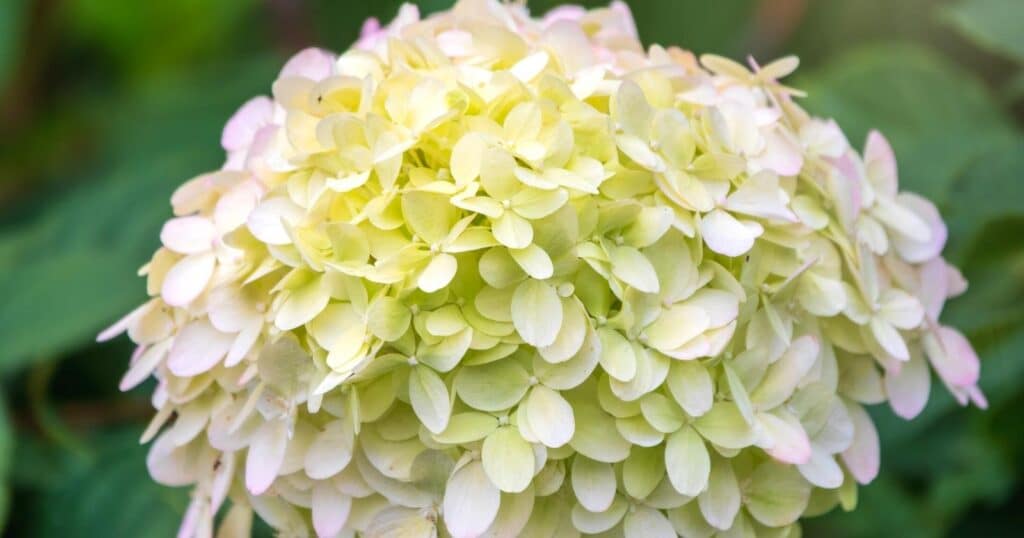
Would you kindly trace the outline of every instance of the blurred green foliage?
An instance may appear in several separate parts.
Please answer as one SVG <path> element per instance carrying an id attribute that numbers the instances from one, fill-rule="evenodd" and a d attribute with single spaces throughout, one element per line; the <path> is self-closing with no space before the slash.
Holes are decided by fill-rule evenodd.
<path id="1" fill-rule="evenodd" d="M 157 246 L 159 225 L 171 214 L 167 199 L 178 183 L 220 164 L 219 127 L 247 97 L 266 92 L 286 55 L 309 44 L 346 49 L 366 16 L 392 17 L 398 1 L 271 0 L 142 2 L 126 0 L 3 0 L 0 5 L 0 297 L 0 520 L 9 536 L 163 537 L 173 535 L 188 494 L 152 484 L 136 439 L 149 414 L 148 386 L 121 396 L 115 386 L 131 350 L 125 340 L 96 346 L 92 335 L 143 299 L 144 283 L 133 275 Z M 903 186 L 935 199 L 951 228 L 947 257 L 962 268 L 972 288 L 947 308 L 944 319 L 966 330 L 983 359 L 982 385 L 992 404 L 987 412 L 961 408 L 937 385 L 923 416 L 907 424 L 882 407 L 872 410 L 884 441 L 882 477 L 861 491 L 858 510 L 808 520 L 807 536 L 862 537 L 1013 536 L 1024 524 L 1024 432 L 1018 411 L 1024 404 L 1024 139 L 1022 132 L 1024 85 L 1024 3 L 1019 0 L 720 0 L 632 0 L 632 6 L 644 40 L 765 60 L 783 53 L 799 53 L 805 63 L 793 84 L 810 92 L 805 105 L 817 114 L 834 116 L 858 146 L 872 127 L 886 132 L 896 149 Z M 449 0 L 420 1 L 425 12 L 446 8 Z M 538 13 L 557 3 L 547 0 L 529 2 Z"/>

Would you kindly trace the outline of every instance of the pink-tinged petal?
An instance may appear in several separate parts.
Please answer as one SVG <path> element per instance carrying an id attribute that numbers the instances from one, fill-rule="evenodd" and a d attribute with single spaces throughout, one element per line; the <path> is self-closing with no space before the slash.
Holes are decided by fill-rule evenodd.
<path id="1" fill-rule="evenodd" d="M 227 353 L 233 342 L 233 336 L 216 330 L 206 318 L 194 321 L 183 327 L 175 338 L 167 359 L 167 366 L 174 375 L 185 377 L 196 376 L 209 370 L 219 363 Z"/>
<path id="2" fill-rule="evenodd" d="M 224 164 L 223 163 L 220 169 L 230 171 L 240 171 L 244 170 L 248 152 L 245 149 L 240 150 L 228 151 Z"/>
<path id="3" fill-rule="evenodd" d="M 187 256 L 176 263 L 165 275 L 161 290 L 161 295 L 166 303 L 172 306 L 186 306 L 199 296 L 205 289 L 213 274 L 216 262 L 216 255 L 210 251 L 205 253 Z"/>
<path id="4" fill-rule="evenodd" d="M 403 28 L 420 20 L 419 8 L 413 4 L 407 3 L 402 5 L 396 17 L 386 26 L 382 26 L 379 20 L 373 17 L 366 20 L 362 26 L 359 38 L 352 47 L 362 50 L 373 50 L 385 43 L 388 37 L 398 35 Z"/>
<path id="5" fill-rule="evenodd" d="M 887 371 L 884 378 L 884 382 L 890 405 L 894 412 L 900 417 L 909 420 L 917 416 L 925 408 L 930 390 L 930 373 L 925 360 L 919 350 L 911 353 L 910 360 L 901 364 L 898 372 Z"/>
<path id="6" fill-rule="evenodd" d="M 770 444 L 765 450 L 770 456 L 784 463 L 794 464 L 798 465 L 808 463 L 812 456 L 810 441 L 806 432 L 799 421 L 789 416 L 781 416 L 771 413 L 759 413 L 758 421 Z"/>
<path id="7" fill-rule="evenodd" d="M 970 401 L 973 403 L 979 408 L 983 410 L 988 409 L 988 401 L 984 394 L 978 386 L 973 385 L 966 388 Z"/>
<path id="8" fill-rule="evenodd" d="M 852 230 L 853 225 L 860 213 L 863 205 L 863 194 L 861 189 L 859 169 L 852 152 L 832 161 L 839 173 L 829 176 L 828 186 L 840 219 L 847 230 Z"/>
<path id="9" fill-rule="evenodd" d="M 752 164 L 759 168 L 773 171 L 781 176 L 792 176 L 799 173 L 803 165 L 803 156 L 799 147 L 796 142 L 774 129 L 763 133 L 766 145 L 764 150 L 759 156 L 749 159 Z"/>
<path id="10" fill-rule="evenodd" d="M 838 159 L 848 152 L 849 144 L 840 127 L 835 121 L 830 119 L 826 121 L 814 119 L 803 125 L 800 129 L 799 135 L 809 152 L 828 158 Z"/>
<path id="11" fill-rule="evenodd" d="M 609 6 L 612 12 L 617 16 L 616 19 L 618 26 L 630 36 L 635 38 L 638 37 L 638 31 L 631 10 L 626 2 L 619 0 L 615 0 Z"/>
<path id="12" fill-rule="evenodd" d="M 360 30 L 360 39 L 372 38 L 382 31 L 382 26 L 379 20 L 375 17 L 370 17 L 365 20 Z"/>
<path id="13" fill-rule="evenodd" d="M 553 52 L 558 62 L 566 73 L 574 74 L 595 64 L 594 54 L 587 36 L 579 24 L 563 20 L 554 23 L 546 29 L 542 37 L 543 44 Z"/>
<path id="14" fill-rule="evenodd" d="M 842 453 L 842 458 L 847 468 L 858 483 L 866 485 L 875 479 L 880 467 L 880 450 L 878 433 L 870 417 L 862 407 L 854 403 L 847 403 L 847 409 L 854 426 L 854 440 L 848 449 Z"/>
<path id="15" fill-rule="evenodd" d="M 454 58 L 461 58 L 470 56 L 474 53 L 473 42 L 473 37 L 470 32 L 456 29 L 452 29 L 441 33 L 436 36 L 436 42 L 438 46 L 445 55 Z"/>
<path id="16" fill-rule="evenodd" d="M 947 298 L 951 298 L 956 297 L 962 294 L 967 290 L 968 284 L 959 269 L 947 263 L 948 292 Z"/>
<path id="17" fill-rule="evenodd" d="M 202 498 L 197 496 L 192 499 L 186 511 L 178 530 L 177 538 L 191 538 L 200 536 L 199 532 L 202 521 L 204 519 L 203 514 L 208 512 L 206 508 L 205 502 Z"/>
<path id="18" fill-rule="evenodd" d="M 879 193 L 892 197 L 896 196 L 898 189 L 897 165 L 893 150 L 885 137 L 876 130 L 871 130 L 867 137 L 864 153 L 864 161 L 867 175 L 872 184 Z"/>
<path id="19" fill-rule="evenodd" d="M 575 5 L 564 5 L 555 8 L 547 12 L 541 21 L 541 25 L 546 28 L 560 21 L 579 22 L 587 13 L 586 9 L 581 6 Z"/>
<path id="20" fill-rule="evenodd" d="M 980 369 L 979 359 L 968 340 L 961 333 L 950 327 L 942 326 L 925 336 L 922 341 L 926 353 L 932 365 L 945 382 L 954 387 L 967 387 L 975 385 L 979 379 Z"/>
<path id="21" fill-rule="evenodd" d="M 278 79 L 291 76 L 304 77 L 318 82 L 332 75 L 335 59 L 332 54 L 322 49 L 311 47 L 297 53 L 289 59 L 280 73 Z"/>
<path id="22" fill-rule="evenodd" d="M 261 425 L 254 435 L 249 447 L 246 464 L 245 479 L 246 488 L 254 495 L 261 495 L 270 487 L 276 478 L 284 462 L 288 441 L 288 430 L 287 423 L 283 420 L 272 420 Z"/>
<path id="23" fill-rule="evenodd" d="M 359 39 L 354 43 L 353 48 L 361 50 L 372 50 L 385 41 L 387 36 L 387 31 L 376 17 L 369 17 L 362 25 Z"/>
<path id="24" fill-rule="evenodd" d="M 352 502 L 351 497 L 343 494 L 337 490 L 331 481 L 319 481 L 313 488 L 311 499 L 311 506 L 313 525 L 318 536 L 327 537 L 337 535 L 348 520 Z"/>
<path id="25" fill-rule="evenodd" d="M 256 134 L 246 153 L 244 165 L 244 169 L 252 171 L 258 177 L 264 177 L 265 172 L 271 168 L 267 157 L 273 146 L 274 142 L 280 129 L 278 125 L 272 124 L 262 127 Z"/>
<path id="26" fill-rule="evenodd" d="M 264 95 L 249 100 L 238 109 L 227 122 L 222 132 L 221 144 L 224 149 L 230 152 L 242 149 L 251 143 L 259 129 L 271 122 L 274 108 L 273 101 Z"/>
<path id="27" fill-rule="evenodd" d="M 271 245 L 281 245 L 290 244 L 292 241 L 285 224 L 294 225 L 302 221 L 305 216 L 304 209 L 292 202 L 290 198 L 284 197 L 264 199 L 247 217 L 247 225 L 250 231 L 258 240 Z"/>
<path id="28" fill-rule="evenodd" d="M 898 195 L 897 202 L 917 216 L 927 225 L 930 232 L 926 241 L 916 241 L 901 233 L 899 229 L 895 229 L 891 237 L 892 243 L 901 257 L 909 263 L 921 263 L 936 257 L 940 254 L 945 245 L 948 234 L 947 228 L 934 204 L 925 198 L 912 193 L 905 192 Z"/>
<path id="29" fill-rule="evenodd" d="M 218 234 L 225 234 L 246 223 L 248 216 L 254 209 L 263 191 L 260 185 L 254 181 L 247 181 L 237 185 L 221 196 L 214 209 L 213 222 Z"/>
<path id="30" fill-rule="evenodd" d="M 937 257 L 927 262 L 919 268 L 917 296 L 921 303 L 929 320 L 938 320 L 947 298 L 950 294 L 949 289 L 950 282 L 948 277 L 947 264 L 943 259 Z"/>
<path id="31" fill-rule="evenodd" d="M 217 236 L 213 223 L 208 218 L 197 216 L 189 216 L 170 219 L 163 225 L 160 235 L 161 242 L 170 250 L 182 254 L 197 254 L 211 250 L 214 241 Z"/>

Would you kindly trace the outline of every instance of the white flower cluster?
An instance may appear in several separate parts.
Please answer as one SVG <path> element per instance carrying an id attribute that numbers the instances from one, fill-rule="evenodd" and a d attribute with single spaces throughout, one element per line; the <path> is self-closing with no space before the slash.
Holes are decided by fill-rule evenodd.
<path id="1" fill-rule="evenodd" d="M 569 6 L 532 20 L 523 6 L 466 0 L 423 21 L 410 5 L 386 28 L 370 20 L 356 46 L 339 57 L 310 48 L 287 62 L 272 93 L 247 102 L 223 129 L 224 167 L 185 183 L 173 196 L 174 214 L 161 233 L 162 246 L 144 269 L 152 299 L 100 336 L 103 340 L 126 330 L 139 346 L 121 388 L 157 378 L 148 468 L 159 483 L 195 487 L 180 536 L 212 536 L 217 515 L 230 497 L 218 536 L 246 536 L 255 513 L 285 536 L 374 537 L 799 536 L 798 518 L 855 503 L 857 483 L 871 482 L 880 467 L 877 432 L 862 405 L 888 401 L 898 415 L 911 419 L 927 402 L 932 368 L 958 399 L 985 405 L 977 386 L 979 361 L 963 335 L 937 322 L 944 300 L 966 288 L 961 276 L 940 257 L 947 230 L 931 202 L 898 190 L 895 160 L 886 139 L 872 132 L 861 156 L 833 122 L 811 117 L 792 102 L 798 92 L 776 82 L 798 66 L 792 57 L 748 69 L 730 60 L 639 43 L 628 9 L 620 2 L 592 11 Z"/>

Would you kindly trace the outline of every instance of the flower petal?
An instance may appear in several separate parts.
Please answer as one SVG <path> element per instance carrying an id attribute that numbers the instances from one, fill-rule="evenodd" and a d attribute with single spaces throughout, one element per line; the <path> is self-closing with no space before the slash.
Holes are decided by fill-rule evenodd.
<path id="1" fill-rule="evenodd" d="M 233 341 L 232 335 L 217 331 L 206 318 L 191 322 L 183 327 L 175 338 L 167 359 L 167 366 L 173 374 L 183 377 L 197 376 L 215 367 L 225 356 L 230 348 Z"/>
<path id="2" fill-rule="evenodd" d="M 453 538 L 470 538 L 482 535 L 496 518 L 501 502 L 501 492 L 488 478 L 482 463 L 478 461 L 472 461 L 455 471 L 446 484 L 443 502 L 443 511 L 446 528 Z"/>
<path id="3" fill-rule="evenodd" d="M 443 381 L 431 368 L 420 365 L 412 369 L 409 374 L 409 394 L 410 402 L 417 416 L 428 430 L 434 433 L 439 433 L 445 430 L 449 420 L 452 407 L 447 388 Z"/>
<path id="4" fill-rule="evenodd" d="M 574 415 L 572 406 L 557 392 L 539 384 L 530 392 L 526 402 L 527 417 L 531 431 L 537 436 L 538 441 L 551 448 L 558 448 L 568 443 L 573 436 L 575 429 Z"/>
<path id="5" fill-rule="evenodd" d="M 213 274 L 216 264 L 216 256 L 211 252 L 186 256 L 171 267 L 164 277 L 161 289 L 161 296 L 168 305 L 183 307 L 195 300 L 206 288 Z"/>
<path id="6" fill-rule="evenodd" d="M 874 480 L 878 473 L 880 464 L 879 443 L 878 433 L 872 420 L 862 406 L 852 403 L 847 403 L 847 409 L 854 425 L 854 437 L 852 445 L 842 453 L 842 458 L 847 468 L 859 484 L 867 484 Z"/>
<path id="7" fill-rule="evenodd" d="M 528 278 L 517 287 L 512 297 L 511 303 L 512 321 L 518 333 L 526 343 L 538 347 L 548 346 L 554 343 L 562 325 L 562 309 L 559 296 L 552 286 L 542 281 Z"/>
<path id="8" fill-rule="evenodd" d="M 665 464 L 670 482 L 676 491 L 685 496 L 695 497 L 707 488 L 711 465 L 710 456 L 703 439 L 692 427 L 686 426 L 670 436 L 667 441 L 665 448 Z"/>
<path id="9" fill-rule="evenodd" d="M 534 474 L 535 462 L 533 449 L 521 436 L 517 428 L 509 426 L 499 428 L 485 439 L 482 448 L 482 461 L 484 469 L 491 481 L 503 492 L 516 493 L 524 491 L 530 484 Z"/>
<path id="10" fill-rule="evenodd" d="M 282 420 L 272 420 L 264 423 L 256 432 L 251 442 L 246 460 L 245 484 L 249 492 L 256 496 L 265 492 L 275 480 L 284 462 L 286 450 L 288 443 L 288 428 L 286 422 Z"/>

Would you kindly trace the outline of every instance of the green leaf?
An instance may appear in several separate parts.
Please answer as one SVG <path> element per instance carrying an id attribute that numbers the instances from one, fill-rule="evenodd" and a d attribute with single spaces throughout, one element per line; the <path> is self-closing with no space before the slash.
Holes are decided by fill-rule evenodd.
<path id="1" fill-rule="evenodd" d="M 99 434 L 89 438 L 90 454 L 85 459 L 64 453 L 61 459 L 50 464 L 64 469 L 52 487 L 43 491 L 31 510 L 39 512 L 32 517 L 22 517 L 20 521 L 30 527 L 22 534 L 41 538 L 54 537 L 71 538 L 97 536 L 122 537 L 163 537 L 175 535 L 188 501 L 187 490 L 166 488 L 157 484 L 149 477 L 145 464 L 146 447 L 138 444 L 139 431 L 132 428 Z"/>
<path id="2" fill-rule="evenodd" d="M 254 2 L 247 0 L 213 4 L 199 0 L 139 4 L 130 0 L 107 0 L 100 2 L 89 0 L 75 0 L 62 7 L 61 14 L 67 17 L 68 29 L 75 37 L 97 45 L 133 75 L 148 75 L 167 68 L 195 61 L 219 46 L 224 46 L 239 34 Z M 166 39 L 173 34 L 175 39 Z"/>
<path id="3" fill-rule="evenodd" d="M 0 389 L 0 531 L 4 530 L 7 520 L 10 501 L 10 485 L 7 479 L 10 473 L 15 441 L 15 433 L 10 423 L 6 406 L 6 395 L 4 390 Z"/>
<path id="4" fill-rule="evenodd" d="M 1024 4 L 1018 0 L 963 0 L 953 5 L 945 6 L 940 12 L 941 18 L 967 39 L 976 45 L 990 52 L 1008 57 L 1019 62 L 1024 62 L 1024 34 L 1021 30 L 1021 21 L 1024 21 Z"/>
<path id="5" fill-rule="evenodd" d="M 948 193 L 954 180 L 962 169 L 996 144 L 1014 136 L 1013 128 L 1005 114 L 994 104 L 995 100 L 975 77 L 918 47 L 894 45 L 864 47 L 830 61 L 828 67 L 804 77 L 794 84 L 808 92 L 806 108 L 814 114 L 835 117 L 855 147 L 861 148 L 869 129 L 878 129 L 891 141 L 897 156 L 901 188 L 919 193 L 940 205 L 953 201 Z"/>
<path id="6" fill-rule="evenodd" d="M 1024 209 L 1019 202 L 1024 199 L 1024 183 L 1020 182 L 1024 174 L 1024 136 L 1016 136 L 996 145 L 966 166 L 955 179 L 951 189 L 951 203 L 941 211 L 949 226 L 950 244 L 945 256 L 958 265 L 962 265 L 971 261 L 967 256 L 968 247 L 972 247 L 985 226 L 1001 218 L 1024 216 Z"/>
<path id="7" fill-rule="evenodd" d="M 24 0 L 7 0 L 0 5 L 0 91 L 5 88 L 17 65 L 22 53 L 20 45 L 23 37 L 22 29 L 24 25 L 24 19 L 29 3 Z"/>

